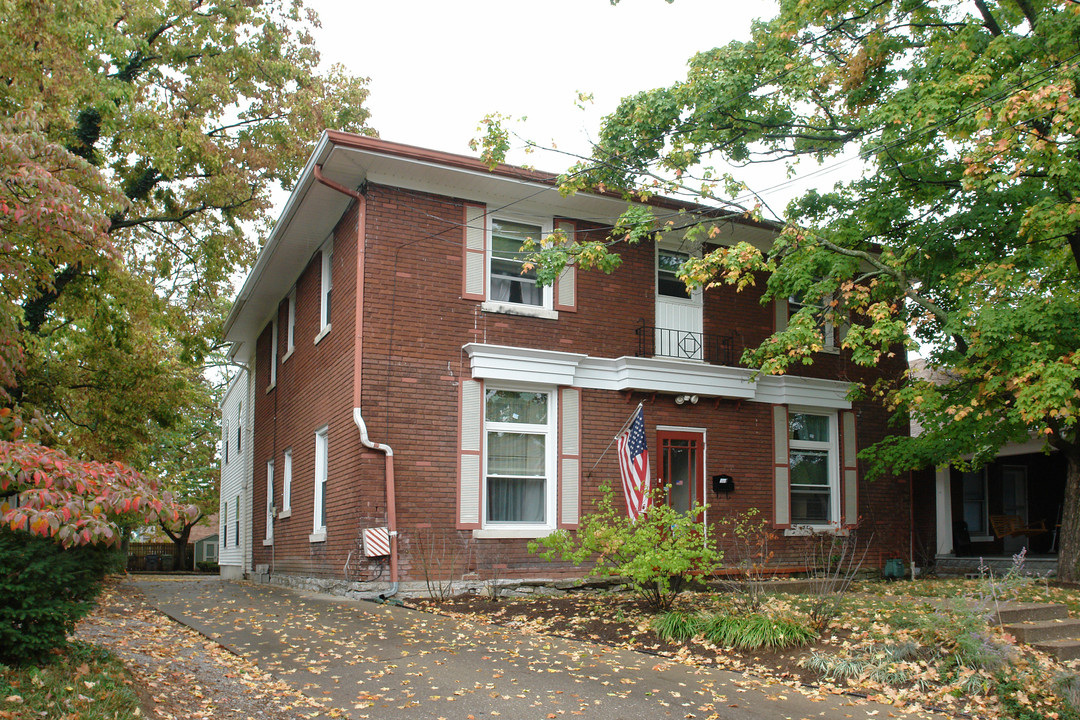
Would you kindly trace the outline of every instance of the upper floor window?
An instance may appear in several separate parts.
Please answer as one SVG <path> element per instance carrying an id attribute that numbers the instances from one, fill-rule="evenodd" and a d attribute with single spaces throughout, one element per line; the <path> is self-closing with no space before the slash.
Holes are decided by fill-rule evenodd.
<path id="1" fill-rule="evenodd" d="M 535 269 L 526 267 L 527 251 L 522 251 L 522 246 L 528 239 L 538 243 L 551 231 L 542 225 L 497 218 L 492 218 L 491 225 L 489 288 L 490 301 L 549 308 L 551 304 L 551 288 L 537 285 Z"/>
<path id="2" fill-rule="evenodd" d="M 286 340 L 286 360 L 293 351 L 295 346 L 295 327 L 296 305 L 296 291 L 295 288 L 289 293 L 287 300 L 287 317 Z"/>
<path id="3" fill-rule="evenodd" d="M 819 526 L 837 522 L 839 517 L 839 478 L 836 419 L 835 414 L 824 414 L 792 411 L 789 416 L 788 423 L 791 492 L 791 523 Z"/>
<path id="4" fill-rule="evenodd" d="M 836 347 L 834 328 L 833 324 L 826 316 L 829 303 L 827 297 L 813 299 L 800 294 L 789 297 L 788 306 L 789 318 L 804 308 L 809 308 L 811 312 L 816 313 L 816 324 L 823 338 L 823 347 L 832 348 Z"/>
<path id="5" fill-rule="evenodd" d="M 276 379 L 278 360 L 278 318 L 276 314 L 271 322 L 271 336 L 270 341 L 269 364 L 270 369 L 269 374 L 269 382 L 267 390 L 273 389 L 276 385 Z"/>
<path id="6" fill-rule="evenodd" d="M 660 249 L 657 255 L 657 293 L 662 296 L 690 300 L 691 295 L 684 282 L 678 278 L 677 273 L 680 267 L 689 259 L 689 254 Z"/>
<path id="7" fill-rule="evenodd" d="M 241 444 L 242 442 L 242 403 L 238 403 L 237 407 L 236 426 L 236 445 L 235 450 L 238 454 L 242 452 Z"/>
<path id="8" fill-rule="evenodd" d="M 320 331 L 316 338 L 316 343 L 331 329 L 331 304 L 333 284 L 332 277 L 333 242 L 331 238 L 324 245 L 321 252 Z"/>

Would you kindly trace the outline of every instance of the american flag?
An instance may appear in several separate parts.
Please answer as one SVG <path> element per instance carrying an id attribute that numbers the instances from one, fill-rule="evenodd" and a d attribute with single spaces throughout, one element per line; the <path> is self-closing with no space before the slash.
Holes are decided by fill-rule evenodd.
<path id="1" fill-rule="evenodd" d="M 648 452 L 646 441 L 643 408 L 639 405 L 627 430 L 618 437 L 617 443 L 621 477 L 630 520 L 635 522 L 639 515 L 644 512 L 649 503 L 650 475 Z"/>

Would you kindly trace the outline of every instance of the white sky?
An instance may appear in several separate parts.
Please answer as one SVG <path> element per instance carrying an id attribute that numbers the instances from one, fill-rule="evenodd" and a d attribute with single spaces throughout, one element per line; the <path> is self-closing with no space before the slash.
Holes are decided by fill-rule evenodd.
<path id="1" fill-rule="evenodd" d="M 473 154 L 467 146 L 483 116 L 496 112 L 528 120 L 514 126 L 518 134 L 545 145 L 554 144 L 561 150 L 588 155 L 590 137 L 595 137 L 602 117 L 614 109 L 620 98 L 642 90 L 668 85 L 685 77 L 687 61 L 695 52 L 749 38 L 751 20 L 776 15 L 775 0 L 674 0 L 623 0 L 617 7 L 604 0 L 457 0 L 355 0 L 308 0 L 321 17 L 323 28 L 315 35 L 325 63 L 341 63 L 353 74 L 370 77 L 370 123 L 384 139 L 450 152 Z M 508 161 L 558 172 L 574 160 L 560 153 L 523 154 L 516 143 Z M 770 166 L 750 182 L 753 187 L 768 187 L 784 181 L 784 167 Z M 769 198 L 778 213 L 793 191 L 805 189 L 805 183 Z M 574 106 L 578 91 L 594 94 L 594 102 L 585 112 Z"/>

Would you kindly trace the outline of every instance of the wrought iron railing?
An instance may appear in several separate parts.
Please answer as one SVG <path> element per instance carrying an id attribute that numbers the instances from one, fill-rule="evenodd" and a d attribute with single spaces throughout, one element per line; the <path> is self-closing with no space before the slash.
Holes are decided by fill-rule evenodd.
<path id="1" fill-rule="evenodd" d="M 707 363 L 734 366 L 734 338 L 730 336 L 718 335 L 645 325 L 643 320 L 642 325 L 634 330 L 638 337 L 638 357 L 664 357 L 693 360 L 700 360 Z"/>

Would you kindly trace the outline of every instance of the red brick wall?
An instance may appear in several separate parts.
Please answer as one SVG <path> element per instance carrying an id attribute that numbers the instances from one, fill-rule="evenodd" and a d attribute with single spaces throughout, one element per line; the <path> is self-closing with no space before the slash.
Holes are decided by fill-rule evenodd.
<path id="1" fill-rule="evenodd" d="M 423 580 L 423 544 L 470 546 L 456 570 L 485 572 L 494 563 L 505 563 L 513 576 L 575 573 L 573 568 L 549 564 L 527 553 L 525 540 L 473 540 L 456 529 L 459 381 L 472 375 L 462 346 L 469 342 L 544 348 L 609 358 L 637 353 L 636 326 L 652 323 L 654 308 L 654 248 L 649 244 L 619 249 L 624 265 L 611 276 L 596 272 L 578 273 L 578 312 L 560 312 L 558 321 L 480 312 L 480 302 L 461 299 L 463 203 L 451 198 L 373 185 L 367 191 L 363 383 L 362 407 L 372 440 L 394 447 L 402 580 Z M 280 498 L 284 448 L 294 447 L 293 517 L 276 522 L 275 571 L 320 576 L 341 576 L 350 550 L 359 555 L 358 532 L 364 527 L 386 524 L 382 455 L 359 448 L 359 435 L 350 418 L 356 217 L 352 210 L 340 224 L 335 239 L 333 332 L 316 347 L 310 343 L 318 328 L 320 264 L 317 253 L 298 280 L 296 353 L 278 369 L 277 389 L 264 394 L 265 378 L 261 376 L 256 406 L 255 535 L 256 562 L 270 562 L 269 548 L 264 547 L 265 459 L 277 457 L 275 495 Z M 707 491 L 711 520 L 756 506 L 771 517 L 773 486 L 771 408 L 766 404 L 705 398 L 697 405 L 675 406 L 672 395 L 658 395 L 644 406 L 654 469 L 657 425 L 705 428 L 708 439 L 706 477 L 723 472 L 735 477 L 736 492 L 720 499 Z M 596 501 L 602 480 L 618 486 L 618 465 L 613 449 L 588 473 L 640 398 L 586 389 L 582 394 L 582 492 L 584 512 Z M 739 295 L 726 286 L 705 291 L 705 332 L 736 336 L 736 353 L 759 342 L 773 330 L 773 310 L 758 302 L 765 283 Z M 906 557 L 908 486 L 902 479 L 860 484 L 860 513 L 876 539 L 872 563 L 880 557 Z M 311 544 L 314 430 L 330 423 L 330 464 L 328 537 L 325 543 Z M 865 402 L 855 404 L 860 449 L 886 433 L 884 411 Z M 823 355 L 820 364 L 806 370 L 807 375 L 849 380 L 869 376 L 838 355 Z M 381 568 L 353 558 L 349 579 L 371 579 Z M 794 542 L 779 540 L 776 562 L 795 562 L 799 553 Z M 279 356 L 284 353 L 286 307 L 280 307 Z M 259 358 L 268 358 L 269 328 L 259 341 Z M 882 367 L 895 372 L 901 359 Z"/>

